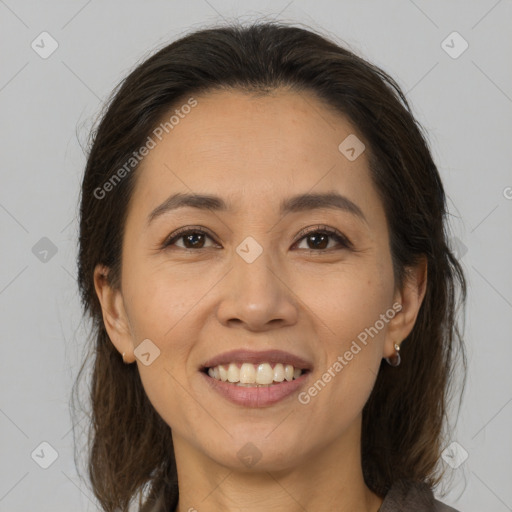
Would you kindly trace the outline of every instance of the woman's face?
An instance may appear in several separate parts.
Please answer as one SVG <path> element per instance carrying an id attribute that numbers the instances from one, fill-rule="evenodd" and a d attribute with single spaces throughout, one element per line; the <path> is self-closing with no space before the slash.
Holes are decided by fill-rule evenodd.
<path id="1" fill-rule="evenodd" d="M 159 414 L 171 426 L 176 447 L 183 446 L 226 466 L 243 468 L 256 462 L 262 469 L 288 469 L 343 440 L 357 438 L 361 412 L 374 384 L 382 358 L 393 354 L 393 341 L 401 341 L 409 332 L 414 319 L 404 320 L 396 304 L 408 302 L 402 291 L 395 288 L 385 212 L 370 178 L 367 156 L 354 125 L 325 107 L 313 95 L 281 90 L 263 98 L 235 91 L 194 96 L 198 104 L 155 143 L 139 169 L 125 227 L 123 248 L 121 291 L 112 292 L 110 304 L 97 285 L 110 338 L 128 362 L 135 360 L 147 395 Z M 177 205 L 175 194 L 215 196 L 215 200 L 166 210 L 162 205 Z M 288 381 L 293 372 L 286 364 L 305 371 L 296 380 Z M 173 233 L 183 229 L 191 232 L 177 236 L 172 244 L 163 246 Z M 204 369 L 225 362 L 211 378 Z M 250 382 L 263 382 L 285 380 L 258 388 Z M 244 387 L 228 381 L 238 378 L 247 383 Z M 332 200 L 322 206 L 322 195 L 329 194 Z M 296 196 L 311 195 L 309 199 L 295 200 Z M 326 232 L 339 231 L 341 238 Z"/>

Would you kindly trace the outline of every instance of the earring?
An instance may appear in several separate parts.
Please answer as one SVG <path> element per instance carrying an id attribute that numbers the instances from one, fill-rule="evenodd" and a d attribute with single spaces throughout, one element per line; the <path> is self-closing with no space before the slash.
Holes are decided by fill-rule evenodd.
<path id="1" fill-rule="evenodd" d="M 401 362 L 400 351 L 400 347 L 395 341 L 394 345 L 395 351 L 395 355 L 390 358 L 385 358 L 386 362 L 391 366 L 393 367 L 397 367 Z"/>
<path id="2" fill-rule="evenodd" d="M 129 362 L 125 361 L 125 352 L 123 352 L 122 357 L 124 363 L 126 364 L 130 364 Z"/>

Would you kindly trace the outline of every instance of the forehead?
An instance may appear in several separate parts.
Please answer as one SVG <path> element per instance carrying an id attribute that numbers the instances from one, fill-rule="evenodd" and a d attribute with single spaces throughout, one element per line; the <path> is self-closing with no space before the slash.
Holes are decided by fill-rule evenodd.
<path id="1" fill-rule="evenodd" d="M 269 95 L 259 96 L 235 90 L 216 92 L 193 96 L 197 103 L 193 108 L 180 110 L 179 104 L 163 117 L 163 123 L 178 110 L 179 116 L 175 116 L 173 125 L 156 142 L 155 146 L 143 160 L 137 172 L 137 183 L 131 202 L 136 209 L 147 214 L 173 193 L 205 193 L 224 197 L 235 212 L 248 208 L 279 207 L 284 197 L 310 192 L 323 192 L 336 190 L 353 200 L 371 217 L 373 209 L 377 215 L 383 213 L 369 173 L 367 156 L 364 152 L 352 162 L 339 149 L 340 144 L 350 136 L 362 139 L 357 130 L 346 118 L 328 108 L 311 93 L 305 92 L 275 91 Z"/>

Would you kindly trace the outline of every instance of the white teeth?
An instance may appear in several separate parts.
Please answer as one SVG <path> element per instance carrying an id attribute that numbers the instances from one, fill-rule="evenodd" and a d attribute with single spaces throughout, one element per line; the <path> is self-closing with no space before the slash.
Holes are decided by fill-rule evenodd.
<path id="1" fill-rule="evenodd" d="M 221 367 L 215 367 L 213 368 L 209 368 L 208 373 L 209 376 L 218 380 L 220 380 L 220 373 L 219 368 Z"/>
<path id="2" fill-rule="evenodd" d="M 303 373 L 300 368 L 294 368 L 291 364 L 284 365 L 280 363 L 275 364 L 274 368 L 268 363 L 262 363 L 256 366 L 250 363 L 242 363 L 239 368 L 238 363 L 231 363 L 228 365 L 221 365 L 214 367 L 208 369 L 208 375 L 214 379 L 232 383 L 242 386 L 248 386 L 255 385 L 266 386 L 285 381 L 291 381 L 300 377 Z"/>
<path id="3" fill-rule="evenodd" d="M 256 371 L 254 365 L 253 365 L 249 363 L 243 363 L 241 366 L 239 374 L 239 379 L 240 383 L 254 383 L 256 379 Z"/>
<path id="4" fill-rule="evenodd" d="M 227 381 L 228 377 L 228 371 L 224 368 L 225 367 L 221 365 L 215 368 L 218 368 L 220 376 L 220 380 L 224 382 Z"/>
<path id="5" fill-rule="evenodd" d="M 272 367 L 267 363 L 263 363 L 258 366 L 257 373 L 255 381 L 258 384 L 272 384 L 273 380 L 274 373 Z"/>
<path id="6" fill-rule="evenodd" d="M 227 380 L 230 382 L 239 382 L 240 378 L 240 370 L 236 364 L 232 363 L 229 366 L 227 373 Z"/>
<path id="7" fill-rule="evenodd" d="M 279 363 L 275 365 L 274 370 L 274 381 L 279 382 L 283 382 L 285 378 L 285 374 L 283 364 Z"/>

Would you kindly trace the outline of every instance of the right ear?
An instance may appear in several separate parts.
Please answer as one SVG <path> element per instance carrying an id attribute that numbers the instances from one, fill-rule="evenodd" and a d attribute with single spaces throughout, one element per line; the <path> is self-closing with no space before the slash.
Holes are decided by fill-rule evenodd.
<path id="1" fill-rule="evenodd" d="M 133 339 L 121 291 L 113 288 L 108 279 L 109 268 L 101 264 L 95 266 L 94 275 L 94 285 L 102 310 L 104 325 L 110 339 L 120 354 L 125 354 L 124 360 L 127 364 L 135 361 Z"/>

